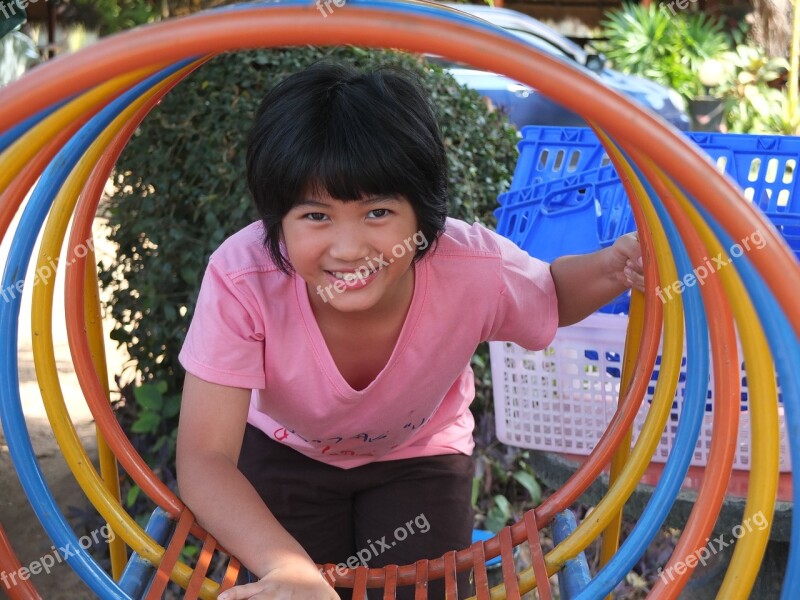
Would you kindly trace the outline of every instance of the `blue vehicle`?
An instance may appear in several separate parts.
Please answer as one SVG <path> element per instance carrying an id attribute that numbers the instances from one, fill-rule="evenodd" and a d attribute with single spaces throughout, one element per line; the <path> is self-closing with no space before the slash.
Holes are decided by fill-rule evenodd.
<path id="1" fill-rule="evenodd" d="M 689 130 L 690 123 L 684 99 L 675 91 L 652 81 L 637 76 L 627 75 L 605 67 L 605 58 L 601 55 L 589 54 L 572 41 L 530 16 L 513 10 L 478 5 L 443 3 L 447 6 L 468 13 L 505 29 L 548 53 L 564 60 L 581 70 L 599 79 L 611 88 L 632 98 L 650 109 L 681 130 Z M 585 122 L 576 114 L 549 99 L 532 88 L 500 74 L 480 70 L 441 58 L 428 56 L 428 60 L 442 65 L 459 83 L 480 92 L 489 103 L 507 113 L 511 122 L 518 127 L 529 125 L 586 126 Z"/>

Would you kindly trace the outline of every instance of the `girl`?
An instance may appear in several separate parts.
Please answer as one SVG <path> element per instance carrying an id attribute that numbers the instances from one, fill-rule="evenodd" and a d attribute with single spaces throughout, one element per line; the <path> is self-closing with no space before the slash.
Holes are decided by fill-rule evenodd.
<path id="1" fill-rule="evenodd" d="M 473 524 L 470 496 L 474 467 L 470 403 L 475 394 L 469 358 L 483 340 L 508 340 L 533 350 L 547 347 L 558 327 L 579 321 L 633 285 L 643 290 L 640 248 L 634 235 L 621 237 L 612 247 L 589 255 L 560 258 L 549 265 L 531 257 L 504 238 L 483 227 L 448 218 L 447 163 L 434 112 L 418 82 L 403 72 L 387 69 L 364 74 L 343 66 L 320 64 L 285 79 L 268 94 L 256 116 L 247 151 L 248 183 L 261 219 L 230 237 L 211 257 L 180 359 L 187 372 L 178 438 L 178 477 L 181 495 L 203 526 L 241 560 L 258 581 L 233 588 L 219 598 L 333 600 L 339 597 L 320 575 L 315 563 L 347 567 L 410 563 L 469 546 Z M 431 583 L 429 598 L 443 598 L 441 582 Z M 400 588 L 398 598 L 413 598 L 413 588 Z M 468 591 L 468 573 L 464 573 L 458 589 Z"/>

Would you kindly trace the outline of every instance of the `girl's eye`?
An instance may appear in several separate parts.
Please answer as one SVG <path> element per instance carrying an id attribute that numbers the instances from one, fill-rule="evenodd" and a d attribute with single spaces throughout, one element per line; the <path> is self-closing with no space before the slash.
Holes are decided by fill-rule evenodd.
<path id="1" fill-rule="evenodd" d="M 312 221 L 320 221 L 327 217 L 324 213 L 309 213 L 305 215 L 304 214 L 304 218 L 309 220 Z"/>
<path id="2" fill-rule="evenodd" d="M 391 212 L 387 209 L 383 208 L 378 208 L 380 209 L 375 209 L 371 211 L 370 211 L 376 218 L 380 218 L 388 215 Z"/>

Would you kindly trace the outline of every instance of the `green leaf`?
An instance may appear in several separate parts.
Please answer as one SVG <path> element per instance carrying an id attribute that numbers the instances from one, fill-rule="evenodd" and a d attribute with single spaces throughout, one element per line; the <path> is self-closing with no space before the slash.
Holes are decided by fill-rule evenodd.
<path id="1" fill-rule="evenodd" d="M 494 500 L 495 504 L 501 511 L 505 515 L 507 519 L 511 517 L 513 513 L 511 504 L 505 496 L 499 494 L 494 496 Z"/>
<path id="2" fill-rule="evenodd" d="M 157 430 L 161 422 L 161 417 L 158 413 L 147 411 L 140 415 L 131 427 L 131 431 L 134 433 L 155 433 Z"/>
<path id="3" fill-rule="evenodd" d="M 487 530 L 497 533 L 505 526 L 506 522 L 505 516 L 502 513 L 497 507 L 493 507 L 488 513 L 484 525 Z"/>
<path id="4" fill-rule="evenodd" d="M 155 443 L 152 447 L 152 451 L 153 453 L 157 453 L 169 440 L 170 439 L 166 436 L 161 436 Z"/>
<path id="5" fill-rule="evenodd" d="M 161 384 L 146 384 L 134 389 L 134 395 L 138 405 L 145 409 L 150 411 L 159 412 L 163 405 L 163 393 Z"/>
<path id="6" fill-rule="evenodd" d="M 126 506 L 131 507 L 133 506 L 138 498 L 141 491 L 140 487 L 134 484 L 128 491 L 126 498 Z"/>
<path id="7" fill-rule="evenodd" d="M 177 395 L 168 397 L 163 410 L 162 413 L 165 419 L 169 419 L 174 417 L 178 415 L 180 411 L 181 403 L 181 397 Z"/>
<path id="8" fill-rule="evenodd" d="M 487 529 L 496 533 L 505 526 L 513 514 L 510 502 L 502 495 L 496 495 L 494 498 L 494 506 L 488 512 L 485 525 Z"/>
<path id="9" fill-rule="evenodd" d="M 540 486 L 536 479 L 530 473 L 523 471 L 516 471 L 513 475 L 514 479 L 527 490 L 533 503 L 538 505 L 540 503 L 542 494 Z"/>

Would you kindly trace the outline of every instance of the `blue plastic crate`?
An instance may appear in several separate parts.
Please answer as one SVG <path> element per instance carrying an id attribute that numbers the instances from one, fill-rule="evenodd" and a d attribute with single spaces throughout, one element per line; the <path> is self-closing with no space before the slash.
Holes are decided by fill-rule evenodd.
<path id="1" fill-rule="evenodd" d="M 529 126 L 521 128 L 523 138 L 518 144 L 520 154 L 510 188 L 511 191 L 532 186 L 537 184 L 578 174 L 584 171 L 601 167 L 610 162 L 601 144 L 591 129 L 574 127 L 570 128 Z"/>
<path id="2" fill-rule="evenodd" d="M 495 211 L 498 221 L 498 231 L 523 247 L 538 210 L 537 206 L 546 195 L 582 184 L 616 182 L 619 188 L 614 194 L 623 194 L 621 183 L 598 139 L 590 129 L 582 128 L 531 127 L 523 128 L 524 140 L 520 143 L 521 153 L 511 190 L 499 196 L 500 207 Z M 783 136 L 730 134 L 690 132 L 688 136 L 704 150 L 708 156 L 742 188 L 745 197 L 756 204 L 781 232 L 800 259 L 800 179 L 797 170 L 800 159 L 800 138 Z M 586 170 L 553 179 L 559 173 L 565 173 L 568 158 L 576 152 L 580 152 L 580 159 L 572 159 L 575 163 L 583 166 Z M 536 183 L 517 188 L 520 182 L 530 180 Z M 543 161 L 531 152 L 538 152 L 547 156 Z"/>
<path id="3" fill-rule="evenodd" d="M 512 187 L 508 192 L 503 193 L 498 196 L 499 211 L 505 206 L 511 206 L 529 200 L 540 200 L 542 196 L 554 190 L 560 189 L 567 185 L 595 183 L 610 180 L 620 180 L 616 172 L 610 162 L 599 168 L 590 168 L 558 178 L 544 180 L 530 186 L 519 188 Z"/>
<path id="4" fill-rule="evenodd" d="M 698 145 L 720 169 L 726 173 L 742 188 L 745 198 L 756 204 L 777 225 L 800 226 L 800 178 L 798 172 L 800 157 L 800 137 L 788 136 L 685 132 L 688 138 Z M 526 189 L 546 181 L 561 180 L 567 185 L 573 182 L 570 178 L 584 176 L 580 181 L 587 182 L 586 173 L 607 179 L 613 167 L 599 140 L 591 129 L 529 126 L 522 129 L 523 139 L 519 144 L 520 155 L 509 192 L 501 195 L 498 199 L 501 206 L 510 206 L 526 194 Z M 793 237 L 800 235 L 799 231 L 791 230 Z M 800 247 L 791 246 L 798 252 Z"/>
<path id="5" fill-rule="evenodd" d="M 761 208 L 787 206 L 789 194 L 796 184 L 795 174 L 800 156 L 800 137 L 771 135 L 730 134 L 699 132 L 683 132 L 742 187 L 748 199 L 758 201 Z M 520 154 L 509 191 L 514 191 L 543 182 L 575 175 L 585 170 L 598 169 L 611 163 L 596 134 L 590 129 L 536 126 L 525 126 L 521 131 L 523 138 L 518 145 Z"/>
<path id="6" fill-rule="evenodd" d="M 524 139 L 520 143 L 520 155 L 510 191 L 498 197 L 500 207 L 494 211 L 498 219 L 497 231 L 542 260 L 551 261 L 560 255 L 592 252 L 608 246 L 620 235 L 634 230 L 635 225 L 624 188 L 593 130 L 582 128 L 531 127 L 523 128 Z M 797 169 L 800 158 L 800 137 L 691 132 L 686 134 L 705 151 L 718 167 L 739 184 L 746 198 L 755 203 L 780 231 L 800 260 L 800 184 Z M 623 296 L 603 308 L 602 312 L 627 312 L 627 298 Z"/>
<path id="7" fill-rule="evenodd" d="M 562 255 L 587 253 L 609 246 L 621 235 L 636 230 L 627 196 L 619 178 L 593 183 L 579 183 L 565 186 L 559 190 L 553 190 L 543 198 L 519 245 L 533 255 L 548 262 Z"/>
<path id="8" fill-rule="evenodd" d="M 614 173 L 614 177 L 593 183 L 574 183 L 552 191 L 531 211 L 524 235 L 518 245 L 532 255 L 549 262 L 562 255 L 588 253 L 609 246 L 621 235 L 636 230 L 628 198 L 620 181 Z M 602 308 L 602 312 L 613 313 L 628 312 L 629 294 L 624 294 Z"/>
<path id="9" fill-rule="evenodd" d="M 501 205 L 493 212 L 498 220 L 497 230 L 518 245 L 522 247 L 543 199 L 558 196 L 563 196 L 565 190 L 582 189 L 592 186 L 604 185 L 608 182 L 619 183 L 619 179 L 613 168 L 606 167 L 600 170 L 592 169 L 573 176 L 540 183 L 530 187 L 511 191 L 501 194 L 498 198 Z M 578 203 L 577 199 L 572 203 Z"/>

